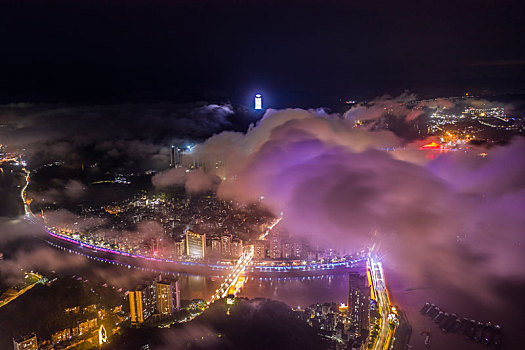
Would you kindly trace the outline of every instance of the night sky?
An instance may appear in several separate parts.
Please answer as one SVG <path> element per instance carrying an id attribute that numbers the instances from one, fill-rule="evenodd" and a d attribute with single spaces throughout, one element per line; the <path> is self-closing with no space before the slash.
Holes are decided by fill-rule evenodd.
<path id="1" fill-rule="evenodd" d="M 288 1 L 276 0 L 254 1 L 239 0 L 99 1 L 30 1 L 2 1 L 0 8 L 0 40 L 2 47 L 0 58 L 0 102 L 38 101 L 53 102 L 191 101 L 200 100 L 247 103 L 254 92 L 262 92 L 274 106 L 313 106 L 332 103 L 340 99 L 370 98 L 387 93 L 395 95 L 408 89 L 422 96 L 455 95 L 468 91 L 480 94 L 523 93 L 525 76 L 525 38 L 523 34 L 524 4 L 516 0 L 442 1 Z"/>

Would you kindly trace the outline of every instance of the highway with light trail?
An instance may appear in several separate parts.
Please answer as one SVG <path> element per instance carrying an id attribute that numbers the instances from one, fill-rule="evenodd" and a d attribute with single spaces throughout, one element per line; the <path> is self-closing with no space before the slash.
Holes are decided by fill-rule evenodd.
<path id="1" fill-rule="evenodd" d="M 233 270 L 226 278 L 219 288 L 218 288 L 208 304 L 212 303 L 216 300 L 226 297 L 230 291 L 233 291 L 232 295 L 240 291 L 240 287 L 242 287 L 244 283 L 238 284 L 239 278 L 244 272 L 247 265 L 251 263 L 255 253 L 255 249 L 254 245 L 250 245 L 243 253 L 237 262 Z M 271 225 L 269 227 L 264 233 L 259 236 L 259 240 L 262 240 L 266 238 L 271 230 L 281 221 L 282 217 L 280 217 Z"/>
<path id="2" fill-rule="evenodd" d="M 251 261 L 254 255 L 254 249 L 253 244 L 241 257 L 237 262 L 233 271 L 226 277 L 225 281 L 221 284 L 212 297 L 209 303 L 212 303 L 217 300 L 224 298 L 228 295 L 230 291 L 235 290 L 234 294 L 240 290 L 233 288 L 236 286 L 239 279 L 246 267 Z"/>
<path id="3" fill-rule="evenodd" d="M 375 295 L 381 317 L 381 322 L 380 329 L 373 348 L 375 350 L 388 350 L 392 348 L 394 343 L 395 324 L 391 325 L 393 320 L 397 318 L 396 309 L 391 305 L 385 280 L 382 265 L 382 263 L 372 258 L 370 258 L 368 262 L 368 268 L 370 272 L 370 276 L 372 281 L 373 293 Z"/>

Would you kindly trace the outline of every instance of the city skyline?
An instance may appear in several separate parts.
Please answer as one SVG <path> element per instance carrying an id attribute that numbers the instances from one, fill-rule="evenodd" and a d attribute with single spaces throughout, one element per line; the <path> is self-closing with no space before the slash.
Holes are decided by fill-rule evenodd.
<path id="1" fill-rule="evenodd" d="M 328 0 L 122 1 L 11 0 L 0 3 L 0 39 L 5 50 L 0 60 L 0 348 L 49 350 L 278 349 L 289 350 L 520 349 L 525 287 L 523 231 L 525 224 L 525 49 L 522 22 L 525 6 L 516 0 L 455 1 L 355 2 Z"/>
<path id="2" fill-rule="evenodd" d="M 485 249 L 472 235 L 493 234 L 490 228 L 485 231 L 471 231 L 464 218 L 483 224 L 488 218 L 476 216 L 493 206 L 488 200 L 474 203 L 464 196 L 465 189 L 475 196 L 490 196 L 500 201 L 507 187 L 485 189 L 477 184 L 492 180 L 491 176 L 473 183 L 462 180 L 486 167 L 493 169 L 501 161 L 520 154 L 523 123 L 520 114 L 501 103 L 464 96 L 421 100 L 411 98 L 379 99 L 372 103 L 353 102 L 345 113 L 334 116 L 322 111 L 289 110 L 268 112 L 245 133 L 216 134 L 203 142 L 167 144 L 159 169 L 94 171 L 101 164 L 75 160 L 75 148 L 68 148 L 64 156 L 47 160 L 6 144 L 2 146 L 3 167 L 24 182 L 11 190 L 19 193 L 14 201 L 24 204 L 25 218 L 39 229 L 51 246 L 70 254 L 72 266 L 83 266 L 80 258 L 150 273 L 160 272 L 179 279 L 184 272 L 216 276 L 215 291 L 188 304 L 178 285 L 147 282 L 152 291 L 133 278 L 119 312 L 111 314 L 116 320 L 128 311 L 127 322 L 140 329 L 144 324 L 188 322 L 225 298 L 228 315 L 238 303 L 237 297 L 249 293 L 255 280 L 284 281 L 322 280 L 325 276 L 349 276 L 341 310 L 326 313 L 310 327 L 320 327 L 344 343 L 382 348 L 398 337 L 406 339 L 406 330 L 413 315 L 391 302 L 384 275 L 389 273 L 395 276 L 394 282 L 412 286 L 423 283 L 439 289 L 441 284 L 459 293 L 468 291 L 454 281 L 470 271 L 480 271 L 477 266 L 460 268 L 446 259 L 465 259 L 454 252 L 468 242 L 470 248 Z M 118 329 L 103 323 L 100 315 L 97 322 L 88 320 L 85 327 L 94 333 L 88 341 L 112 340 Z M 368 204 L 387 208 L 378 216 L 361 205 L 352 191 L 370 190 L 371 183 L 380 187 L 386 196 L 378 199 L 365 192 Z M 478 329 L 490 339 L 500 332 L 491 322 L 502 322 L 491 318 L 464 331 L 475 339 Z M 51 343 L 70 341 L 83 333 L 70 325 L 51 334 Z M 473 275 L 472 283 L 488 286 L 484 292 L 498 296 L 491 281 L 496 271 Z M 431 239 L 448 236 L 454 239 L 438 252 L 432 249 Z M 305 191 L 300 185 L 320 176 L 332 179 L 330 183 L 317 181 Z M 454 210 L 462 212 L 465 218 L 456 217 L 456 222 L 446 223 L 443 218 L 451 216 Z M 458 330 L 462 321 L 447 314 L 438 319 L 439 324 L 457 320 Z M 426 211 L 432 214 L 425 220 L 417 223 L 412 216 Z M 430 196 L 434 200 L 431 207 L 412 206 Z M 340 207 L 350 210 L 330 221 L 322 217 L 340 212 Z M 174 148 L 184 146 L 186 150 L 175 162 Z M 230 151 L 242 149 L 251 144 L 252 153 L 238 154 Z M 438 284 L 426 279 L 427 272 L 440 276 Z M 418 247 L 424 256 L 417 256 L 417 250 L 406 256 L 404 249 Z M 357 280 L 364 282 L 369 275 L 368 288 L 356 288 Z M 521 170 L 507 169 L 510 182 Z M 469 292 L 471 299 L 482 301 L 485 295 Z M 30 289 L 47 279 L 37 275 Z M 27 266 L 31 253 L 16 262 Z M 375 259 L 380 256 L 387 269 L 386 274 Z M 443 254 L 447 257 L 437 266 L 433 260 Z M 353 182 L 341 182 L 340 177 L 353 176 Z M 26 296 L 24 289 L 10 303 Z M 499 226 L 500 216 L 493 216 L 494 226 Z M 404 244 L 388 244 L 395 237 Z M 355 176 L 365 171 L 367 181 Z M 187 284 L 185 293 L 197 292 Z M 335 186 L 342 189 L 342 196 L 331 188 Z M 324 203 L 324 207 L 309 207 L 317 202 Z M 429 234 L 430 240 L 420 237 L 421 232 Z M 413 199 L 407 202 L 402 200 L 408 193 Z M 507 216 L 514 209 L 504 206 Z M 394 206 L 385 197 L 398 200 Z M 505 259 L 514 258 L 507 249 Z M 341 325 L 334 321 L 339 312 Z M 14 259 L 7 250 L 7 261 Z M 286 152 L 274 151 L 277 145 Z M 391 176 L 399 178 L 394 186 Z"/>

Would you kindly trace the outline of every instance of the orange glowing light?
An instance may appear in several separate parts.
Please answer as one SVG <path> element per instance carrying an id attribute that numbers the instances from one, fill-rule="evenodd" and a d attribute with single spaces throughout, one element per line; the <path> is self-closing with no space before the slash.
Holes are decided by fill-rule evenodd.
<path id="1" fill-rule="evenodd" d="M 427 144 L 420 147 L 421 150 L 442 150 L 446 149 L 445 147 L 439 144 L 434 141 L 431 141 L 433 142 Z"/>

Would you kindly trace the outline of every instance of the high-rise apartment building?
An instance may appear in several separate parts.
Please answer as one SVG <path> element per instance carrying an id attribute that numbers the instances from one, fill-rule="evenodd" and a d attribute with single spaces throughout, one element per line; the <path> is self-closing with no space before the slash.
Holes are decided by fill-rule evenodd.
<path id="1" fill-rule="evenodd" d="M 184 256 L 186 252 L 186 244 L 185 240 L 179 240 L 181 241 L 177 241 L 174 243 L 175 249 L 175 255 L 179 258 Z"/>
<path id="2" fill-rule="evenodd" d="M 243 251 L 243 245 L 242 240 L 238 239 L 233 239 L 231 245 L 231 256 L 234 258 L 238 258 L 242 255 Z"/>
<path id="3" fill-rule="evenodd" d="M 213 237 L 211 240 L 211 252 L 214 257 L 219 257 L 221 254 L 221 243 L 220 238 L 216 237 Z"/>
<path id="4" fill-rule="evenodd" d="M 268 240 L 269 242 L 270 259 L 281 259 L 281 240 L 279 236 L 277 235 L 271 235 Z"/>
<path id="5" fill-rule="evenodd" d="M 205 257 L 206 241 L 206 234 L 201 234 L 195 233 L 187 229 L 186 234 L 186 254 L 192 258 L 201 259 Z"/>
<path id="6" fill-rule="evenodd" d="M 173 145 L 172 144 L 170 151 L 170 167 L 174 167 L 177 168 L 181 166 L 182 164 L 182 149 Z"/>
<path id="7" fill-rule="evenodd" d="M 262 240 L 257 240 L 254 245 L 254 259 L 259 260 L 263 260 L 266 258 L 267 242 L 268 241 Z"/>
<path id="8" fill-rule="evenodd" d="M 224 235 L 222 236 L 221 237 L 221 241 L 222 255 L 225 257 L 230 257 L 232 252 L 231 253 L 231 248 L 232 236 L 230 235 Z"/>
<path id="9" fill-rule="evenodd" d="M 142 285 L 129 292 L 130 311 L 131 321 L 132 325 L 137 325 L 142 323 L 155 313 L 156 307 L 156 288 L 154 284 L 147 285 Z"/>
<path id="10" fill-rule="evenodd" d="M 356 338 L 359 337 L 363 340 L 368 336 L 369 330 L 370 306 L 370 291 L 366 276 L 355 273 L 349 273 L 348 313 L 348 317 L 350 321 L 350 325 L 354 327 L 354 334 Z"/>
<path id="11" fill-rule="evenodd" d="M 180 289 L 179 282 L 177 279 L 174 283 L 175 287 L 175 309 L 176 311 L 180 311 L 181 305 L 181 294 Z"/>
<path id="12" fill-rule="evenodd" d="M 162 315 L 172 315 L 175 310 L 180 310 L 180 292 L 178 280 L 173 281 L 169 280 L 160 280 L 155 282 L 156 288 L 156 300 L 157 312 Z"/>
<path id="13" fill-rule="evenodd" d="M 302 257 L 303 255 L 303 246 L 301 242 L 294 242 L 292 245 L 292 256 L 294 259 L 298 259 Z"/>
<path id="14" fill-rule="evenodd" d="M 285 259 L 292 259 L 293 257 L 293 246 L 292 242 L 286 241 L 282 243 L 282 258 Z"/>

